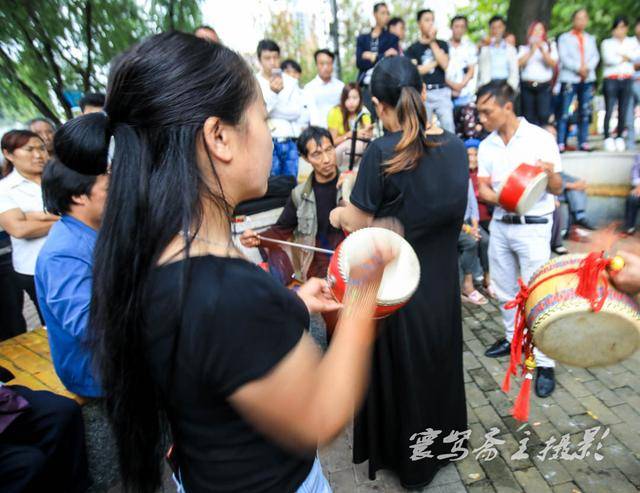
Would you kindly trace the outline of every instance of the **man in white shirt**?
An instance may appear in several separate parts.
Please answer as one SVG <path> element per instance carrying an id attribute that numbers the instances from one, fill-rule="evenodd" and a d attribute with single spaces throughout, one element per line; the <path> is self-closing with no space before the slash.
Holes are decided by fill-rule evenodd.
<path id="1" fill-rule="evenodd" d="M 505 81 L 495 81 L 479 88 L 477 96 L 479 118 L 486 130 L 493 132 L 479 145 L 478 156 L 479 198 L 495 206 L 490 226 L 489 263 L 493 288 L 500 302 L 506 337 L 494 343 L 484 354 L 489 357 L 498 357 L 510 354 L 510 342 L 514 334 L 515 309 L 505 310 L 504 303 L 514 299 L 519 291 L 518 277 L 527 283 L 534 271 L 549 260 L 554 196 L 562 192 L 561 164 L 558 147 L 552 134 L 516 116 L 514 112 L 515 91 Z M 524 217 L 511 214 L 498 205 L 497 189 L 520 163 L 537 164 L 544 169 L 549 179 L 547 190 Z M 534 353 L 537 363 L 535 388 L 538 396 L 545 397 L 551 394 L 555 388 L 554 361 L 536 349 Z"/>
<path id="2" fill-rule="evenodd" d="M 257 53 L 261 68 L 260 72 L 256 76 L 264 98 L 274 145 L 271 176 L 277 176 L 282 175 L 297 176 L 298 166 L 298 153 L 295 141 L 296 135 L 296 125 L 303 109 L 302 94 L 297 80 L 282 72 L 280 65 L 280 50 L 277 44 L 271 40 L 263 40 L 258 43 Z"/>
<path id="3" fill-rule="evenodd" d="M 305 85 L 304 92 L 305 98 L 308 108 L 311 126 L 327 128 L 327 118 L 330 110 L 335 106 L 339 105 L 344 83 L 333 76 L 335 55 L 329 49 L 321 49 L 316 51 L 314 55 L 317 71 L 317 76 Z"/>
<path id="4" fill-rule="evenodd" d="M 451 21 L 450 25 L 452 32 L 452 37 L 449 42 L 449 64 L 446 73 L 446 83 L 451 89 L 454 107 L 454 121 L 456 125 L 459 120 L 461 109 L 474 101 L 476 85 L 477 52 L 477 48 L 466 36 L 468 25 L 467 17 L 460 15 L 456 15 Z"/>

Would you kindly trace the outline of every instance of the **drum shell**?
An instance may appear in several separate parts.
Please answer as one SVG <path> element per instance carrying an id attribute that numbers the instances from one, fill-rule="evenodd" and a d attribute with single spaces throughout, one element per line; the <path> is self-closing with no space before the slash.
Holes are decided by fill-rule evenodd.
<path id="1" fill-rule="evenodd" d="M 540 282 L 529 294 L 525 308 L 527 324 L 531 331 L 534 345 L 548 356 L 560 362 L 579 367 L 604 366 L 618 362 L 632 354 L 640 344 L 640 309 L 634 299 L 609 285 L 606 299 L 601 310 L 597 313 L 593 312 L 587 299 L 578 296 L 575 292 L 579 279 L 577 273 L 567 273 L 549 277 L 568 269 L 577 268 L 585 255 L 573 254 L 552 259 L 534 273 L 529 282 L 530 288 Z M 598 290 L 598 296 L 604 295 L 604 285 L 602 280 Z M 619 336 L 620 341 L 611 340 L 615 333 Z"/>
<path id="2" fill-rule="evenodd" d="M 546 174 L 541 167 L 523 163 L 518 166 L 507 178 L 502 185 L 498 193 L 498 199 L 500 206 L 509 212 L 520 214 L 525 214 L 539 200 L 540 196 L 534 197 L 527 197 L 537 188 L 544 187 L 545 190 L 548 180 Z"/>

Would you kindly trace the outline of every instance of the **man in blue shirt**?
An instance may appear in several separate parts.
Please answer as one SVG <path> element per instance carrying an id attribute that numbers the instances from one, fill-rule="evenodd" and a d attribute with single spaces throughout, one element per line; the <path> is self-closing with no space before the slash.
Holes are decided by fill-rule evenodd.
<path id="1" fill-rule="evenodd" d="M 63 384 L 71 391 L 81 396 L 95 398 L 101 395 L 101 388 L 94 375 L 91 358 L 87 344 L 87 336 L 91 297 L 93 252 L 107 194 L 108 178 L 106 174 L 94 176 L 80 174 L 55 159 L 46 166 L 42 179 L 42 184 L 45 206 L 48 211 L 62 217 L 51 229 L 46 242 L 39 254 L 36 264 L 35 276 L 36 292 L 46 324 L 54 367 Z"/>

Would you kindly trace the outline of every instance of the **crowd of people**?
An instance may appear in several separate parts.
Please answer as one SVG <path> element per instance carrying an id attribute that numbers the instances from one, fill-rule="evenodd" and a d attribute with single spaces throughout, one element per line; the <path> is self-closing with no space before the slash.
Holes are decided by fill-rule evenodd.
<path id="1" fill-rule="evenodd" d="M 314 53 L 317 75 L 301 89 L 299 63 L 281 59 L 278 44 L 266 39 L 257 44 L 258 73 L 240 56 L 223 45 L 214 29 L 201 25 L 193 35 L 176 32 L 158 34 L 134 45 L 111 64 L 107 94 L 86 94 L 80 102 L 82 114 L 57 127 L 42 117 L 2 136 L 3 167 L 0 182 L 0 308 L 0 340 L 26 332 L 22 306 L 27 293 L 47 331 L 55 371 L 67 389 L 86 399 L 102 399 L 117 443 L 123 482 L 136 491 L 154 491 L 160 486 L 162 462 L 171 436 L 174 477 L 182 491 L 329 492 L 316 450 L 334 439 L 355 416 L 353 462 L 367 462 L 370 479 L 381 469 L 391 469 L 407 489 L 426 487 L 451 457 L 451 444 L 468 439 L 462 360 L 461 303 L 486 304 L 491 297 L 499 301 L 505 335 L 485 350 L 488 358 L 510 355 L 515 311 L 504 306 L 519 294 L 518 278 L 527 279 L 555 253 L 563 253 L 558 203 L 567 202 L 571 223 L 593 230 L 586 213 L 586 182 L 563 172 L 561 154 L 567 150 L 573 100 L 577 97 L 578 148 L 587 152 L 596 67 L 602 60 L 606 108 L 604 149 L 618 151 L 634 146 L 633 120 L 640 89 L 640 21 L 628 38 L 629 21 L 618 17 L 600 50 L 588 31 L 588 12 L 581 8 L 573 14 L 573 29 L 552 42 L 541 22 L 532 23 L 525 42 L 516 48 L 500 15 L 490 19 L 490 37 L 476 46 L 466 35 L 467 18 L 454 16 L 450 41 L 438 39 L 432 10 L 416 12 L 420 39 L 405 47 L 405 23 L 380 2 L 374 8 L 375 26 L 356 40 L 357 81 L 342 82 L 334 76 L 334 54 L 326 48 Z M 0 386 L 0 490 L 33 492 L 53 483 L 66 491 L 84 491 L 89 483 L 82 421 L 77 405 L 66 398 L 9 384 Z M 378 225 L 400 231 L 417 254 L 421 273 L 418 288 L 406 305 L 381 321 L 372 319 L 384 268 L 397 254 L 390 245 L 376 241 L 351 268 L 349 288 L 341 306 L 331 297 L 327 274 L 329 255 L 352 231 Z M 246 249 L 259 248 L 272 268 L 266 272 L 248 261 L 234 239 L 231 217 L 236 206 L 264 195 L 279 176 L 297 176 L 300 157 L 312 167 L 307 179 L 294 186 L 276 223 L 265 231 L 246 230 L 237 240 Z M 497 192 L 517 164 L 536 164 L 547 174 L 548 188 L 525 216 L 501 207 Z M 536 349 L 535 394 L 547 398 L 555 389 L 554 360 Z M 613 282 L 628 293 L 640 293 L 640 257 L 624 252 L 626 266 Z M 640 202 L 640 157 L 635 162 L 624 228 L 632 235 Z M 442 434 L 420 461 L 410 457 L 410 441 L 429 428 Z M 323 353 L 308 333 L 312 313 L 324 317 L 329 344 Z M 292 240 L 313 250 L 286 250 L 280 241 Z M 12 378 L 0 368 L 0 384 Z M 610 128 L 617 107 L 617 129 Z"/>

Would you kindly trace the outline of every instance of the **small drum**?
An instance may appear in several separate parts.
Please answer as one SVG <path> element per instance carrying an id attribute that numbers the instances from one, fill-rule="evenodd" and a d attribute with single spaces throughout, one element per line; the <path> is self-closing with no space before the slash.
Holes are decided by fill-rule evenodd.
<path id="1" fill-rule="evenodd" d="M 640 345 L 640 308 L 632 298 L 609 285 L 604 303 L 601 310 L 597 312 L 593 311 L 588 300 L 575 294 L 575 289 L 578 283 L 578 276 L 575 272 L 560 274 L 564 270 L 577 268 L 585 257 L 585 254 L 573 254 L 553 258 L 534 273 L 529 282 L 529 286 L 533 287 L 528 296 L 525 309 L 527 325 L 531 331 L 534 345 L 548 356 L 560 362 L 577 367 L 587 367 L 604 366 L 616 363 L 630 356 Z M 598 288 L 599 297 L 604 294 L 604 281 L 600 281 Z"/>
<path id="2" fill-rule="evenodd" d="M 350 234 L 336 249 L 330 261 L 327 277 L 334 296 L 339 302 L 343 301 L 347 287 L 351 263 L 357 261 L 370 252 L 375 238 L 385 237 L 396 249 L 398 253 L 397 257 L 385 267 L 381 283 L 377 295 L 377 307 L 374 317 L 379 318 L 386 317 L 406 304 L 417 288 L 420 277 L 420 266 L 416 253 L 408 242 L 401 236 L 394 232 L 382 228 L 372 227 L 358 230 Z"/>
<path id="3" fill-rule="evenodd" d="M 548 177 L 544 170 L 540 167 L 523 163 L 518 166 L 507 178 L 501 185 L 497 192 L 499 204 L 507 211 L 523 215 L 530 210 L 545 192 L 548 184 Z"/>

